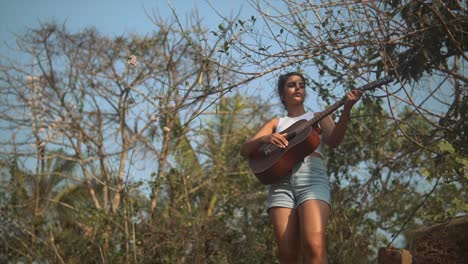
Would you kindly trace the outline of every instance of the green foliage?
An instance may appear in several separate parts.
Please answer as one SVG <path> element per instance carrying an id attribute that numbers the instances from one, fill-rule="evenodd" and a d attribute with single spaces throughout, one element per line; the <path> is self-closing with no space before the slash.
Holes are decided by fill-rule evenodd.
<path id="1" fill-rule="evenodd" d="M 462 157 L 453 157 L 454 149 L 446 143 L 431 144 L 433 136 L 432 128 L 427 121 L 408 109 L 403 109 L 395 123 L 382 108 L 379 101 L 365 99 L 353 112 L 346 138 L 338 148 L 330 151 L 328 164 L 331 177 L 333 211 L 328 235 L 330 258 L 333 263 L 368 263 L 375 256 L 377 248 L 392 243 L 396 235 L 403 231 L 416 228 L 419 224 L 445 220 L 451 217 L 466 213 L 466 178 L 460 178 L 459 171 L 464 171 L 457 162 Z M 432 151 L 436 146 L 444 154 L 434 156 Z M 425 145 L 426 149 L 420 148 L 418 144 Z M 441 179 L 436 183 L 432 179 Z"/>
<path id="2" fill-rule="evenodd" d="M 174 136 L 171 144 L 174 166 L 161 182 L 160 204 L 154 216 L 147 213 L 148 199 L 136 190 L 128 189 L 122 206 L 115 214 L 94 208 L 86 185 L 59 185 L 55 201 L 56 206 L 50 207 L 28 223 L 26 216 L 18 213 L 18 206 L 28 202 L 29 195 L 2 195 L 2 209 L 10 216 L 2 221 L 10 230 L 2 244 L 4 250 L 2 254 L 18 260 L 51 260 L 72 263 L 84 262 L 143 263 L 276 263 L 276 248 L 269 218 L 264 210 L 265 196 L 264 189 L 250 172 L 245 161 L 238 155 L 240 144 L 266 120 L 266 116 L 260 120 L 251 113 L 268 113 L 267 109 L 260 110 L 251 102 L 239 95 L 221 99 L 216 107 L 217 113 L 204 118 L 202 129 L 193 134 L 180 130 L 171 130 Z M 405 136 L 422 143 L 431 135 L 426 121 L 406 110 L 399 114 L 398 126 L 387 115 L 380 102 L 366 99 L 354 111 L 347 136 L 341 146 L 327 153 L 332 190 L 333 211 L 328 230 L 328 250 L 331 263 L 369 263 L 379 247 L 391 242 L 393 235 L 401 231 L 415 228 L 421 223 L 440 221 L 466 212 L 466 187 L 456 180 L 456 171 L 448 160 L 465 162 L 447 142 L 435 144 L 445 159 L 435 159 L 431 153 L 418 147 Z M 11 162 L 8 169 L 17 180 L 3 186 L 8 193 L 17 193 L 18 186 L 25 186 L 29 174 L 19 169 L 17 164 Z M 434 177 L 434 171 L 443 176 L 431 194 L 432 185 L 424 180 Z M 56 162 L 57 166 L 45 166 L 69 171 L 72 166 L 63 166 Z M 103 189 L 96 185 L 94 189 L 100 193 Z M 425 170 L 429 175 L 419 175 Z M 14 198 L 16 203 L 8 203 Z"/>
<path id="3" fill-rule="evenodd" d="M 459 87 L 462 89 L 457 89 L 454 98 L 453 103 L 444 118 L 441 119 L 439 123 L 447 128 L 445 131 L 445 138 L 453 147 L 458 154 L 468 158 L 468 103 L 468 99 L 467 95 L 462 92 L 463 87 Z"/>
<path id="4" fill-rule="evenodd" d="M 446 66 L 448 63 L 448 58 L 452 56 L 459 56 L 468 49 L 468 45 L 466 41 L 467 36 L 464 28 L 468 28 L 468 22 L 465 9 L 462 4 L 455 1 L 445 1 L 439 0 L 435 1 L 392 1 L 391 7 L 389 13 L 398 13 L 406 24 L 408 33 L 401 44 L 406 46 L 411 47 L 399 55 L 399 49 L 387 50 L 392 52 L 388 55 L 397 57 L 397 61 L 406 63 L 405 70 L 400 72 L 403 78 L 408 79 L 418 80 L 422 77 L 423 73 L 431 73 L 433 69 L 440 65 Z"/>

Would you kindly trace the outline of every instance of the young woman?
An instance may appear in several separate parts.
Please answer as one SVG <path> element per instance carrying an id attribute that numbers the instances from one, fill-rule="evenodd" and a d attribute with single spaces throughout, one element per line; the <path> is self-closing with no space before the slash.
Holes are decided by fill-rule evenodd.
<path id="1" fill-rule="evenodd" d="M 342 114 L 336 125 L 330 115 L 318 122 L 322 132 L 320 136 L 321 142 L 319 147 L 310 155 L 296 165 L 282 182 L 270 185 L 268 195 L 268 211 L 271 217 L 278 247 L 280 263 L 301 263 L 303 256 L 307 263 L 328 263 L 325 244 L 326 228 L 331 209 L 329 182 L 323 154 L 323 146 L 335 147 L 340 144 L 345 134 L 351 109 L 361 96 L 362 92 L 358 90 L 353 90 L 347 94 Z M 248 157 L 263 143 L 271 143 L 280 147 L 285 148 L 288 144 L 285 133 L 279 133 L 300 119 L 312 120 L 314 113 L 305 111 L 304 102 L 306 95 L 306 81 L 302 74 L 294 72 L 279 76 L 277 88 L 280 99 L 287 112 L 287 116 L 279 118 L 275 117 L 264 125 L 257 134 L 241 146 L 241 155 Z"/>

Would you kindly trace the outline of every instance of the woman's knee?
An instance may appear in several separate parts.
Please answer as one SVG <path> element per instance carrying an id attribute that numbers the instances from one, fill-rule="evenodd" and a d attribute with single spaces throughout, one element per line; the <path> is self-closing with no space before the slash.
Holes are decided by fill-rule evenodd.
<path id="1" fill-rule="evenodd" d="M 306 256 L 311 257 L 317 257 L 321 258 L 325 256 L 326 256 L 326 244 L 325 233 L 319 233 L 315 234 L 311 237 L 306 238 L 303 244 L 304 248 L 304 252 Z"/>
<path id="2" fill-rule="evenodd" d="M 280 248 L 278 253 L 279 253 L 280 264 L 281 263 L 299 263 L 299 261 L 301 257 L 301 252 L 299 247 L 295 249 L 291 248 Z"/>

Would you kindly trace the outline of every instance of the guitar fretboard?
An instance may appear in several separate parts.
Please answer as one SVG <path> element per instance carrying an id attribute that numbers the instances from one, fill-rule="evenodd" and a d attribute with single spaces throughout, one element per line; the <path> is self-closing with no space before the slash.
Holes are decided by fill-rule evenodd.
<path id="1" fill-rule="evenodd" d="M 330 114 L 343 105 L 346 99 L 346 95 L 338 101 L 333 104 L 323 111 L 315 115 L 315 117 L 309 120 L 308 123 L 309 125 L 313 125 L 321 120 Z M 383 78 L 372 82 L 358 88 L 358 90 L 364 91 L 372 89 L 388 83 L 392 81 L 395 78 L 392 76 L 387 76 Z"/>

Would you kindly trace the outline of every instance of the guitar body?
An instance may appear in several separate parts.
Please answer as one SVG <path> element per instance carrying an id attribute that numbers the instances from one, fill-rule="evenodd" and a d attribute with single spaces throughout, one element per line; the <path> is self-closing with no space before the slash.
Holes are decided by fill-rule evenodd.
<path id="1" fill-rule="evenodd" d="M 299 120 L 285 130 L 279 133 L 289 133 L 286 137 L 288 141 L 288 146 L 284 149 L 278 147 L 272 144 L 264 144 L 259 147 L 258 151 L 254 152 L 250 158 L 249 165 L 251 169 L 262 184 L 271 184 L 278 183 L 283 177 L 287 175 L 296 164 L 301 161 L 307 156 L 314 152 L 320 143 L 319 130 L 318 126 L 310 126 L 306 120 Z"/>

